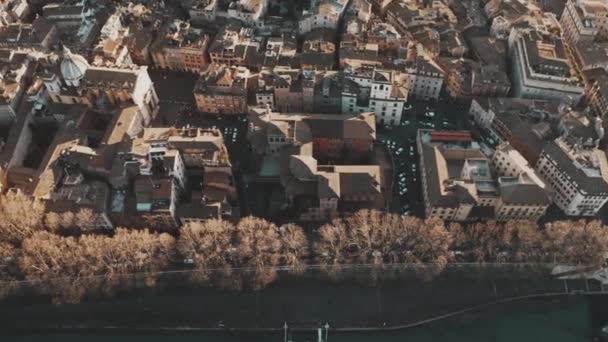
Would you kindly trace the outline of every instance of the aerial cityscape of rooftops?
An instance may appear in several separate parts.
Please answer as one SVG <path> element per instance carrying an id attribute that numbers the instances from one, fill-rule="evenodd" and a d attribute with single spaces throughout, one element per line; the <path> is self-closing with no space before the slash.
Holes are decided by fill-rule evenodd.
<path id="1" fill-rule="evenodd" d="M 10 289 L 15 282 L 24 282 L 60 302 L 78 302 L 91 293 L 131 286 L 115 274 L 147 273 L 147 279 L 168 270 L 197 269 L 196 281 L 221 283 L 229 288 L 262 288 L 276 281 L 279 268 L 301 271 L 311 265 L 321 265 L 328 274 L 345 264 L 446 264 L 461 262 L 533 262 L 601 268 L 608 256 L 608 172 L 606 122 L 608 110 L 608 2 L 604 0 L 24 0 L 3 0 L 0 7 L 0 253 L 7 265 L 0 265 L 0 280 Z M 253 275 L 236 281 L 210 275 L 213 269 L 250 268 Z M 76 276 L 114 277 L 98 282 L 71 279 Z M 105 257 L 125 266 L 92 265 Z M 608 276 L 592 275 L 608 285 Z"/>

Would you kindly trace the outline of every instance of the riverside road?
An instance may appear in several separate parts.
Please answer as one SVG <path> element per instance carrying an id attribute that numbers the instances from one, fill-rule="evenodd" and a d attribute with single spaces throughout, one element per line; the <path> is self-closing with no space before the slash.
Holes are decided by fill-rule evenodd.
<path id="1" fill-rule="evenodd" d="M 317 277 L 290 279 L 282 279 L 276 284 L 259 292 L 247 291 L 236 292 L 207 287 L 185 286 L 183 281 L 164 281 L 165 287 L 140 291 L 135 294 L 122 294 L 113 298 L 90 298 L 80 305 L 68 305 L 54 306 L 45 298 L 31 296 L 7 300 L 0 305 L 0 325 L 4 331 L 34 331 L 39 329 L 69 327 L 90 328 L 102 328 L 106 327 L 148 329 L 190 327 L 208 329 L 280 329 L 284 322 L 329 322 L 334 329 L 355 328 L 388 328 L 412 323 L 507 298 L 546 293 L 577 293 L 602 291 L 599 282 L 580 280 L 560 280 L 552 278 L 547 271 L 510 269 L 494 266 L 473 270 L 464 267 L 451 267 L 429 281 L 413 276 L 400 276 L 395 279 L 378 281 L 373 285 L 356 277 L 342 281 L 321 280 Z"/>

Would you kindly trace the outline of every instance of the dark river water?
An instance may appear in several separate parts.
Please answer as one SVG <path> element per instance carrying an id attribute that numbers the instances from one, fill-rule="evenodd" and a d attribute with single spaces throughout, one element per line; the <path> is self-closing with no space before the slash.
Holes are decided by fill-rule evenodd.
<path id="1" fill-rule="evenodd" d="M 375 333 L 330 333 L 327 341 L 380 341 L 407 341 L 426 342 L 435 341 L 466 342 L 473 341 L 504 342 L 550 341 L 557 342 L 600 341 L 593 338 L 594 331 L 608 320 L 606 309 L 608 302 L 605 298 L 573 296 L 559 299 L 537 299 L 503 305 L 472 314 L 457 317 L 402 331 Z M 161 341 L 185 341 L 228 342 L 236 341 L 261 342 L 284 341 L 283 336 L 279 334 L 258 335 L 189 333 L 176 334 L 167 332 L 142 334 L 110 333 L 61 333 L 0 336 L 0 341 L 22 342 L 31 341 L 59 341 L 63 342 L 80 341 L 144 341 L 148 342 Z M 294 341 L 317 341 L 311 336 L 298 336 Z"/>

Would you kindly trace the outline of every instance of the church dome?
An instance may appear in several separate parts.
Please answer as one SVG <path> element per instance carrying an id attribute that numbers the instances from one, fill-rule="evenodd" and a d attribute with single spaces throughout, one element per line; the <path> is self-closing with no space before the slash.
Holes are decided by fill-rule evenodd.
<path id="1" fill-rule="evenodd" d="M 76 54 L 72 54 L 70 50 L 64 47 L 64 54 L 63 59 L 60 66 L 61 73 L 63 78 L 68 84 L 72 84 L 77 85 L 79 81 L 83 78 L 85 73 L 89 66 L 89 65 L 85 58 L 80 55 Z"/>

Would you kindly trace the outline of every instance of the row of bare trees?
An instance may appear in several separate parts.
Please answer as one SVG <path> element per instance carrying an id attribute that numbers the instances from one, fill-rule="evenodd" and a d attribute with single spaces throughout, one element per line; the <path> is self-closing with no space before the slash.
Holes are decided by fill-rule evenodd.
<path id="1" fill-rule="evenodd" d="M 9 292 L 17 281 L 25 280 L 42 292 L 51 294 L 60 302 L 76 302 L 87 294 L 111 294 L 117 290 L 142 285 L 154 285 L 157 275 L 167 271 L 183 268 L 184 262 L 192 267 L 191 280 L 197 283 L 236 289 L 246 288 L 261 289 L 275 281 L 281 268 L 297 276 L 309 268 L 319 269 L 329 276 L 335 276 L 343 270 L 364 265 L 377 274 L 387 270 L 386 265 L 433 265 L 439 271 L 452 262 L 491 263 L 539 263 L 585 265 L 603 265 L 608 254 L 608 228 L 597 221 L 560 221 L 547 224 L 540 229 L 535 222 L 515 221 L 504 223 L 491 222 L 463 225 L 453 223 L 446 226 L 441 220 L 426 220 L 369 210 L 362 210 L 348 217 L 334 220 L 308 235 L 296 224 L 277 226 L 269 221 L 252 217 L 243 218 L 238 224 L 216 220 L 187 224 L 180 230 L 178 238 L 165 234 L 119 228 L 110 236 L 85 233 L 78 237 L 62 236 L 62 230 L 89 223 L 87 213 L 61 214 L 45 213 L 43 204 L 11 191 L 0 199 L 0 285 L 0 294 Z"/>
<path id="2" fill-rule="evenodd" d="M 193 280 L 213 283 L 226 287 L 239 289 L 245 286 L 260 289 L 276 280 L 278 267 L 284 267 L 292 273 L 298 274 L 304 271 L 308 254 L 308 240 L 302 228 L 296 225 L 290 224 L 279 227 L 268 221 L 252 217 L 245 217 L 236 226 L 225 221 L 209 220 L 204 223 L 188 224 L 182 228 L 177 245 L 179 254 L 194 265 Z"/>
<path id="3" fill-rule="evenodd" d="M 118 228 L 112 237 L 101 235 L 83 235 L 79 237 L 64 237 L 48 232 L 37 232 L 23 242 L 18 260 L 18 264 L 26 280 L 43 293 L 47 293 L 60 302 L 78 302 L 86 294 L 113 294 L 118 288 L 123 289 L 138 285 L 154 286 L 157 272 L 168 270 L 175 262 L 175 239 L 167 234 L 161 234 Z"/>
<path id="4" fill-rule="evenodd" d="M 448 230 L 453 239 L 451 248 L 454 261 L 461 262 L 487 262 L 540 263 L 582 265 L 598 265 L 603 264 L 608 256 L 608 228 L 599 221 L 558 221 L 546 224 L 541 230 L 535 222 L 525 221 L 511 221 L 501 224 L 496 222 L 478 223 L 465 226 L 453 223 L 448 226 Z"/>
<path id="5" fill-rule="evenodd" d="M 75 230 L 86 231 L 94 222 L 94 212 L 90 209 L 84 208 L 75 212 L 67 211 L 62 213 L 50 212 L 45 212 L 45 207 L 42 201 L 32 199 L 21 192 L 12 192 L 12 191 L 0 197 L 0 231 L 2 234 L 0 241 L 18 244 L 23 240 L 38 231 L 44 230 L 59 233 L 70 230 Z"/>

